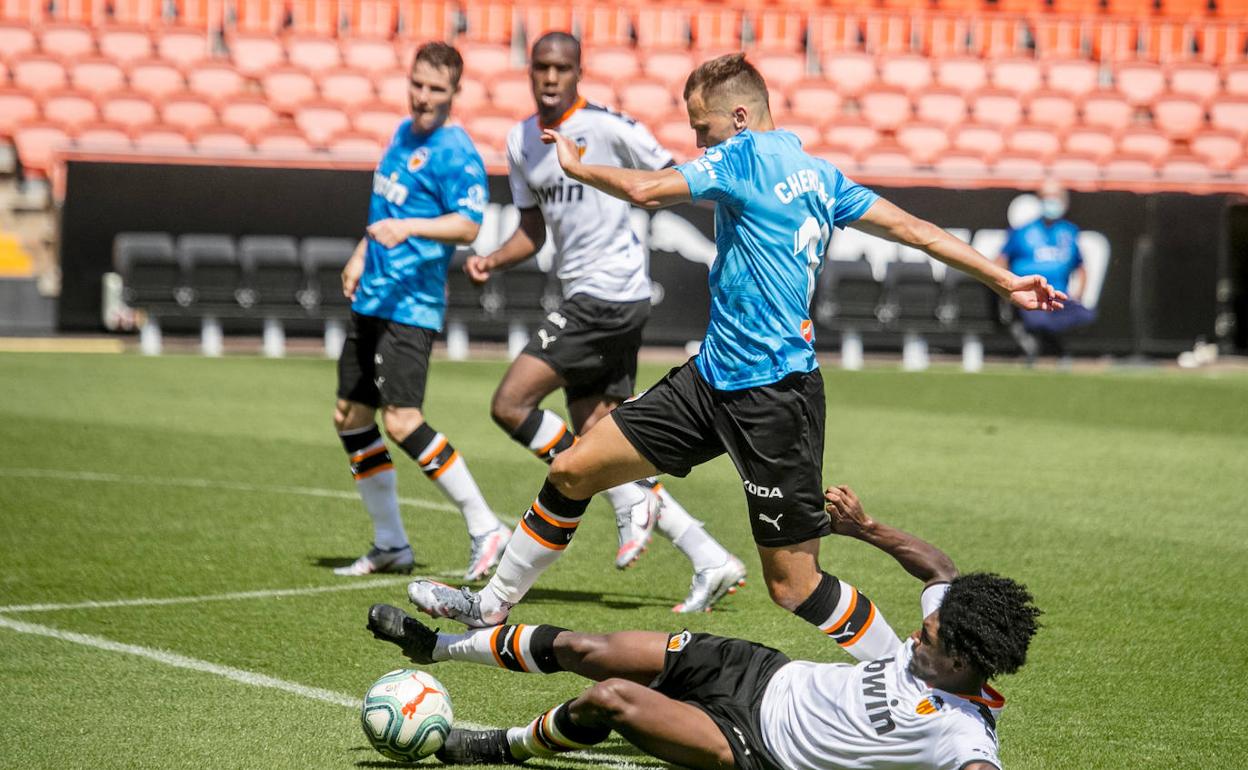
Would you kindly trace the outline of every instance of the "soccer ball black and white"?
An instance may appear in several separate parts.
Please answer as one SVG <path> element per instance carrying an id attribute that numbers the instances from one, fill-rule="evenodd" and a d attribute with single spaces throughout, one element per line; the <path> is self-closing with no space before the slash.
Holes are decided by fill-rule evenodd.
<path id="1" fill-rule="evenodd" d="M 415 669 L 399 669 L 382 676 L 369 689 L 362 704 L 361 721 L 363 729 L 372 746 L 384 756 L 397 761 L 414 761 L 433 754 L 442 746 L 451 728 L 453 717 L 451 700 L 444 686 L 427 672 Z"/>

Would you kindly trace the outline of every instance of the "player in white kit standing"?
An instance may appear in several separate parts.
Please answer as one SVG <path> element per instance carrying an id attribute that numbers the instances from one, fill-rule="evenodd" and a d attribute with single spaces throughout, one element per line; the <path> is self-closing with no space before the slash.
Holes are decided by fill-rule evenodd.
<path id="1" fill-rule="evenodd" d="M 552 234 L 564 300 L 559 309 L 548 314 L 525 350 L 510 366 L 490 404 L 493 419 L 517 441 L 547 463 L 634 392 L 638 350 L 650 307 L 651 290 L 644 248 L 631 229 L 629 204 L 566 177 L 553 147 L 541 141 L 542 130 L 556 128 L 574 139 L 586 161 L 637 169 L 656 170 L 672 165 L 673 159 L 644 126 L 629 118 L 579 96 L 580 43 L 568 33 L 548 32 L 532 47 L 530 74 L 537 112 L 511 130 L 507 142 L 510 188 L 521 218 L 517 230 L 493 253 L 469 258 L 464 269 L 474 282 L 483 283 L 495 272 L 528 260 L 544 245 L 548 225 Z M 619 540 L 616 567 L 627 568 L 641 555 L 655 527 L 693 562 L 694 574 L 689 595 L 672 609 L 681 613 L 706 610 L 745 580 L 745 566 L 717 542 L 654 478 L 613 487 L 605 492 L 616 512 Z M 565 391 L 572 430 L 553 412 L 539 407 L 544 398 L 560 388 Z"/>

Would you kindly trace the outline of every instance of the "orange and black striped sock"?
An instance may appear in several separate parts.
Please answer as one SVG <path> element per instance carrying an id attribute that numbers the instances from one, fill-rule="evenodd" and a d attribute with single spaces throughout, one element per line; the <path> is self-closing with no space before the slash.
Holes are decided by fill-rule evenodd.
<path id="1" fill-rule="evenodd" d="M 576 724 L 572 719 L 570 712 L 572 701 L 568 701 L 547 711 L 538 717 L 527 728 L 513 728 L 508 731 L 508 739 L 513 755 L 519 759 L 535 756 L 545 757 L 589 748 L 605 740 L 611 732 L 608 727 L 588 727 Z"/>
<path id="2" fill-rule="evenodd" d="M 535 500 L 525 513 L 515 530 L 496 572 L 482 593 L 482 611 L 490 611 L 495 603 L 518 603 L 545 570 L 554 563 L 571 541 L 590 500 L 573 500 L 563 495 L 547 480 Z"/>
<path id="3" fill-rule="evenodd" d="M 511 435 L 514 440 L 530 449 L 537 457 L 545 462 L 550 463 L 556 455 L 575 444 L 576 436 L 566 423 L 550 410 L 534 409 Z"/>
<path id="4" fill-rule="evenodd" d="M 374 544 L 383 549 L 404 547 L 408 542 L 400 519 L 397 491 L 397 478 L 391 457 L 379 430 L 374 423 L 363 428 L 340 432 L 340 438 L 350 460 L 350 468 L 357 485 L 357 489 L 374 524 Z"/>
<path id="5" fill-rule="evenodd" d="M 427 423 L 423 423 L 399 443 L 405 452 L 416 461 L 423 472 L 463 514 L 470 534 L 476 537 L 498 528 L 500 523 L 486 502 L 467 466 L 467 462 L 451 444 L 446 436 L 437 431 Z"/>
<path id="6" fill-rule="evenodd" d="M 892 654 L 900 644 L 900 640 L 871 600 L 853 586 L 821 571 L 821 582 L 812 594 L 793 613 L 816 626 L 855 658 L 865 661 L 873 660 Z"/>
<path id="7" fill-rule="evenodd" d="M 518 672 L 555 673 L 563 670 L 555 658 L 554 639 L 567 629 L 548 625 L 507 624 L 489 628 L 471 629 L 461 634 L 439 632 L 433 655 L 435 661 L 450 660 L 490 665 Z"/>

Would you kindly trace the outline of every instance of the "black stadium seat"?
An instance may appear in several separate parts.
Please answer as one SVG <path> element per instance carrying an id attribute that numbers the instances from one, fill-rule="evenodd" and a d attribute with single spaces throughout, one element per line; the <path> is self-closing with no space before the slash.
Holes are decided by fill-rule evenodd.
<path id="1" fill-rule="evenodd" d="M 186 234 L 178 237 L 176 247 L 177 256 L 187 267 L 190 273 L 190 286 L 194 294 L 195 309 L 208 314 L 231 313 L 239 309 L 236 293 L 243 287 L 241 272 L 233 240 L 230 236 L 221 234 Z"/>
<path id="2" fill-rule="evenodd" d="M 502 284 L 503 315 L 510 321 L 530 322 L 544 317 L 551 307 L 548 289 L 550 283 L 548 275 L 539 267 L 535 258 L 531 258 L 499 274 Z"/>
<path id="3" fill-rule="evenodd" d="M 276 235 L 258 235 L 239 238 L 238 255 L 245 287 L 240 294 L 240 304 L 284 316 L 301 315 L 307 294 L 307 281 L 299 257 L 297 244 L 293 237 Z"/>
<path id="4" fill-rule="evenodd" d="M 887 265 L 884 283 L 884 299 L 880 309 L 880 320 L 887 325 L 906 331 L 924 332 L 936 330 L 938 326 L 937 313 L 941 297 L 941 288 L 935 279 L 930 265 L 925 262 L 892 262 Z"/>
<path id="5" fill-rule="evenodd" d="M 360 241 L 348 238 L 310 237 L 302 240 L 300 246 L 300 258 L 306 278 L 310 286 L 316 312 L 323 317 L 346 318 L 350 311 L 350 304 L 342 293 L 341 272 Z"/>
<path id="6" fill-rule="evenodd" d="M 161 232 L 122 232 L 115 237 L 113 245 L 113 267 L 122 278 L 124 298 L 127 304 L 154 312 L 170 311 L 190 304 L 190 294 L 186 288 L 187 278 L 183 263 L 178 260 L 172 235 Z"/>
<path id="7" fill-rule="evenodd" d="M 880 325 L 877 312 L 881 299 L 882 284 L 875 279 L 870 264 L 864 260 L 847 261 L 831 260 L 825 266 L 814 302 L 815 319 L 820 325 L 835 330 L 854 329 L 866 331 L 876 329 Z"/>
<path id="8" fill-rule="evenodd" d="M 983 284 L 958 270 L 948 269 L 942 287 L 942 293 L 938 316 L 943 325 L 949 330 L 982 334 L 994 331 L 998 322 L 998 301 L 996 295 Z"/>

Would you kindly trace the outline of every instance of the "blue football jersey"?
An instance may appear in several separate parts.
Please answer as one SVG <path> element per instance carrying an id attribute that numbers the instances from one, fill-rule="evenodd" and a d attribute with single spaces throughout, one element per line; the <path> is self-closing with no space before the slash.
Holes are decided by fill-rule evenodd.
<path id="1" fill-rule="evenodd" d="M 1041 274 L 1058 291 L 1066 292 L 1071 273 L 1083 263 L 1077 243 L 1080 228 L 1065 219 L 1047 223 L 1042 219 L 1038 219 L 1011 232 L 1001 252 L 1008 262 L 1010 270 L 1018 275 Z"/>
<path id="2" fill-rule="evenodd" d="M 804 153 L 799 138 L 787 131 L 752 132 L 747 130 L 708 150 L 701 158 L 676 167 L 686 180 L 693 198 L 715 201 L 717 255 L 709 274 L 711 301 L 710 323 L 696 363 L 703 378 L 717 390 L 735 390 L 774 383 L 793 372 L 810 372 L 816 367 L 809 307 L 833 229 L 855 221 L 879 198 L 874 192 L 849 180 L 832 164 Z"/>
<path id="3" fill-rule="evenodd" d="M 480 224 L 489 193 L 483 161 L 466 133 L 457 126 L 443 126 L 423 138 L 411 132 L 411 119 L 403 120 L 374 174 L 369 214 L 369 224 L 388 218 L 434 218 L 454 212 Z M 389 249 L 374 240 L 368 240 L 365 266 L 352 307 L 355 312 L 434 330 L 442 329 L 446 302 L 445 287 L 448 264 L 455 247 L 423 238 L 410 238 Z"/>

